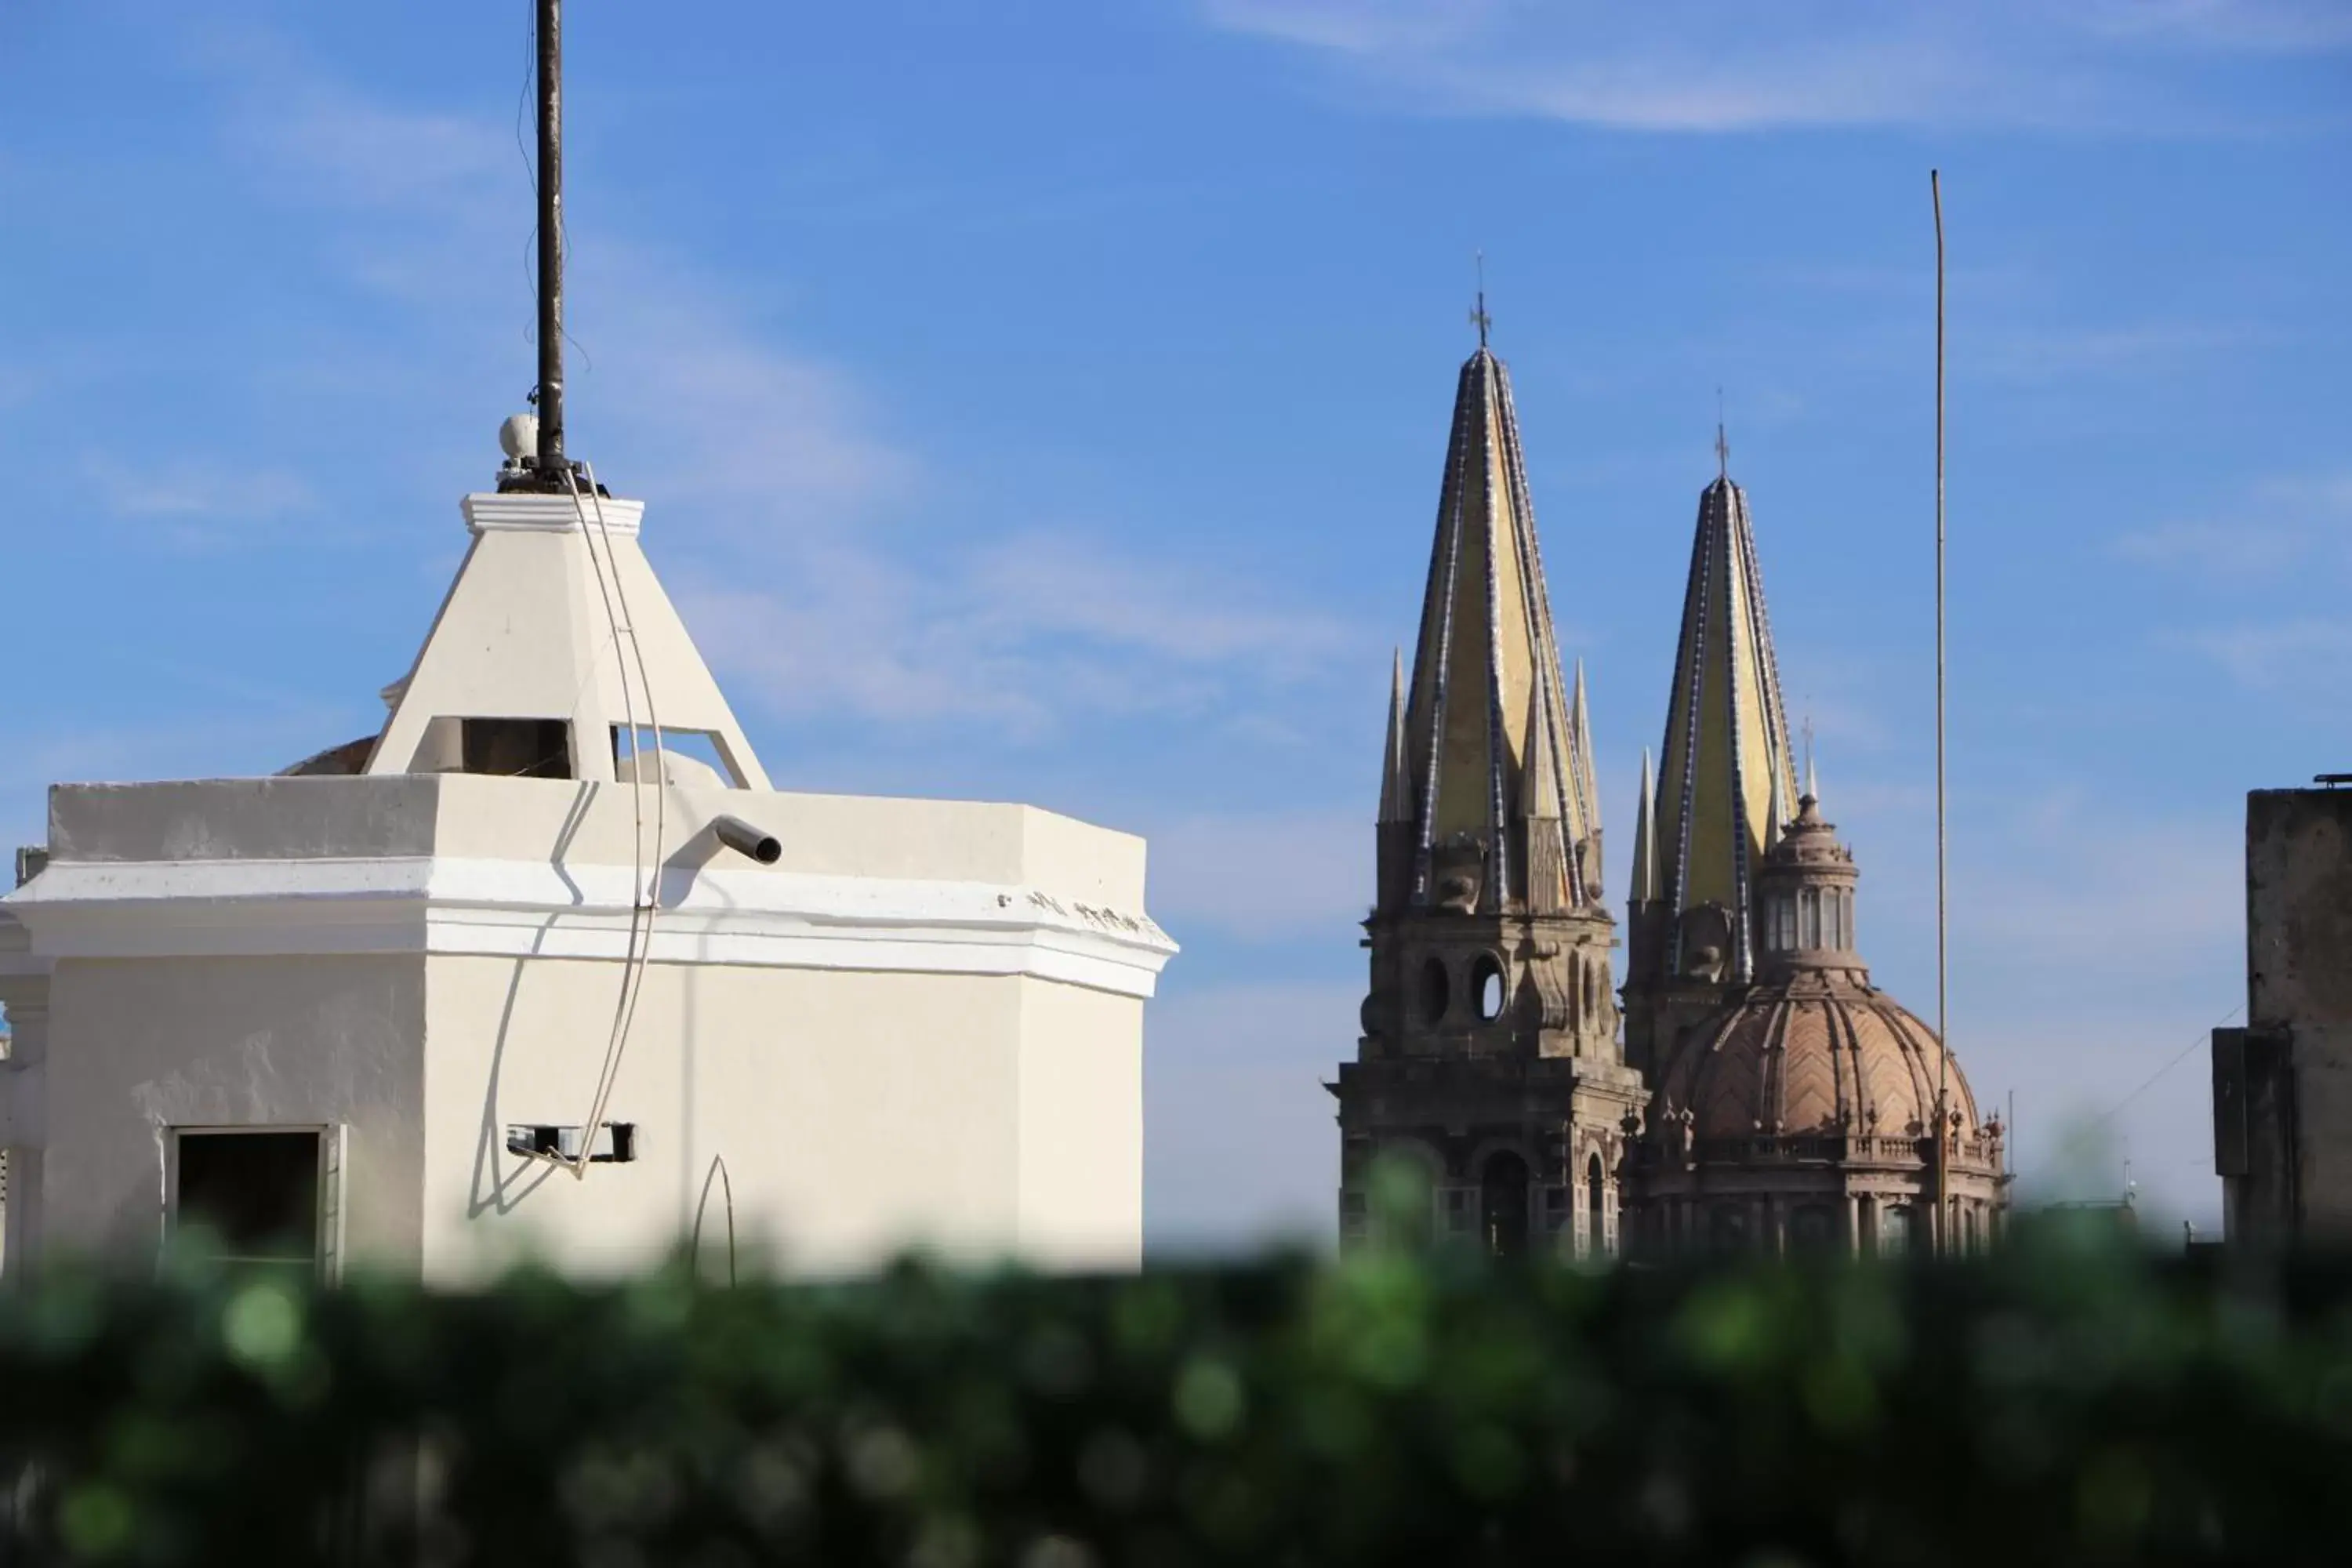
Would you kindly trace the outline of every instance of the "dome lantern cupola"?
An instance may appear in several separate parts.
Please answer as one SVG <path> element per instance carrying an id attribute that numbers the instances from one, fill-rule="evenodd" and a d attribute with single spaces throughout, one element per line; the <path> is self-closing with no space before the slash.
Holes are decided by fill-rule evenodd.
<path id="1" fill-rule="evenodd" d="M 1758 896 L 1760 928 L 1759 978 L 1769 983 L 1805 970 L 1843 970 L 1857 981 L 1867 979 L 1854 935 L 1855 889 L 1859 875 L 1850 851 L 1837 840 L 1834 826 L 1822 817 L 1818 798 L 1810 789 L 1800 798 L 1798 815 L 1780 832 L 1759 869 Z"/>

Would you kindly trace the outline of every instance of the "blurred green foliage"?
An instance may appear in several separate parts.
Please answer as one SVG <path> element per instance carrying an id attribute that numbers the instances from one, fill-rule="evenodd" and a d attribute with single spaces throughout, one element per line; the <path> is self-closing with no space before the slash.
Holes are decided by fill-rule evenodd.
<path id="1" fill-rule="evenodd" d="M 678 1273 L 597 1287 L 526 1272 L 478 1294 L 435 1294 L 379 1279 L 314 1295 L 276 1279 L 179 1272 L 136 1284 L 60 1268 L 0 1300 L 0 1563 L 373 1562 L 970 1565 L 1525 1563 L 1584 1557 L 1717 1564 L 2345 1561 L 2352 1540 L 2352 1268 L 2328 1260 L 2173 1264 L 2049 1239 L 1964 1265 L 1498 1270 L 1376 1256 L 1334 1267 L 1293 1258 L 1091 1280 L 959 1273 L 910 1264 L 864 1283 L 714 1289 Z"/>

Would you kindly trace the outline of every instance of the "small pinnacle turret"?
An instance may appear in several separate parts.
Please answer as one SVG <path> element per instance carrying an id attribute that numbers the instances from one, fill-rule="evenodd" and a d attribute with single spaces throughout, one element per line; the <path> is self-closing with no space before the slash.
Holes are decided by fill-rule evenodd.
<path id="1" fill-rule="evenodd" d="M 1598 852 L 1601 838 L 1599 794 L 1594 772 L 1593 752 L 1582 658 L 1576 662 L 1570 730 L 1571 754 L 1575 762 L 1574 785 L 1580 809 L 1591 826 L 1592 860 L 1585 868 L 1585 877 L 1592 888 L 1601 888 L 1602 871 Z"/>
<path id="2" fill-rule="evenodd" d="M 1636 819 L 1631 900 L 1635 908 L 1654 903 L 1658 898 L 1654 819 L 1654 787 L 1650 750 L 1644 746 L 1643 752 Z"/>
<path id="3" fill-rule="evenodd" d="M 1412 786 L 1405 769 L 1405 742 L 1402 653 L 1400 648 L 1392 653 L 1392 679 L 1378 822 L 1384 824 L 1412 821 Z"/>

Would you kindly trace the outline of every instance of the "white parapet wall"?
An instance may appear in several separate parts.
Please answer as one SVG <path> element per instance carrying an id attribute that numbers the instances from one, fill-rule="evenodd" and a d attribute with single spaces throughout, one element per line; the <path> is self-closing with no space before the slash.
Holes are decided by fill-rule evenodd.
<path id="1" fill-rule="evenodd" d="M 10 973 L 47 998 L 38 1091 L 44 1123 L 26 1144 L 39 1173 L 39 1247 L 120 1252 L 152 1247 L 168 1222 L 170 1141 L 180 1127 L 318 1126 L 335 1130 L 337 1257 L 460 1281 L 530 1253 L 581 1273 L 632 1269 L 658 1259 L 700 1226 L 705 1267 L 719 1268 L 730 1207 L 740 1250 L 810 1272 L 863 1268 L 908 1246 L 1068 1268 L 1133 1268 L 1141 1250 L 1141 1008 L 1174 946 L 1144 912 L 1142 841 L 1024 806 L 442 773 L 59 787 L 52 795 L 49 867 L 5 902 L 25 935 Z M 635 1160 L 572 1171 L 507 1152 L 509 1125 L 583 1122 L 594 1099 L 625 976 L 643 973 L 604 1118 L 635 1129 Z M 738 816 L 781 843 L 772 867 L 720 846 L 711 825 Z M 658 861 L 650 939 L 632 899 Z"/>

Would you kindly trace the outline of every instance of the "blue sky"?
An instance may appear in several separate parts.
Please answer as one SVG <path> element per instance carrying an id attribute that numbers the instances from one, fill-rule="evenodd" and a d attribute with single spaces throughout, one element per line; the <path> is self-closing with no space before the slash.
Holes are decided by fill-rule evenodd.
<path id="1" fill-rule="evenodd" d="M 1413 625 L 1473 268 L 1483 247 L 1498 350 L 1512 363 L 1561 637 L 1588 663 L 1618 896 L 1640 749 L 1658 735 L 1696 491 L 1709 477 L 1718 386 L 1757 522 L 1786 688 L 1815 731 L 1825 802 L 1863 863 L 1863 942 L 1883 984 L 1932 1016 L 1932 250 L 1926 171 L 1944 169 L 1951 245 L 1953 1036 L 1981 1098 L 2018 1094 L 2024 1177 L 2043 1192 L 2112 1191 L 2122 1162 L 2168 1210 L 2213 1220 L 2202 1035 L 2242 1003 L 2242 794 L 2352 765 L 2352 394 L 2347 394 L 2352 11 L 2316 0 L 1597 5 L 1523 0 L 1134 0 L 1129 4 L 764 5 L 572 6 L 572 447 L 649 508 L 646 541 L 781 786 L 1025 799 L 1151 836 L 1154 913 L 1186 944 L 1150 1015 L 1148 1209 L 1162 1246 L 1328 1226 L 1337 1148 L 1320 1079 L 1352 1047 L 1389 648 Z M 455 498 L 484 484 L 531 376 L 529 177 L 518 145 L 527 5 L 0 4 L 0 624 L 7 647 L 0 838 L 35 841 L 49 781 L 265 772 L 374 726 L 462 548 Z"/>

